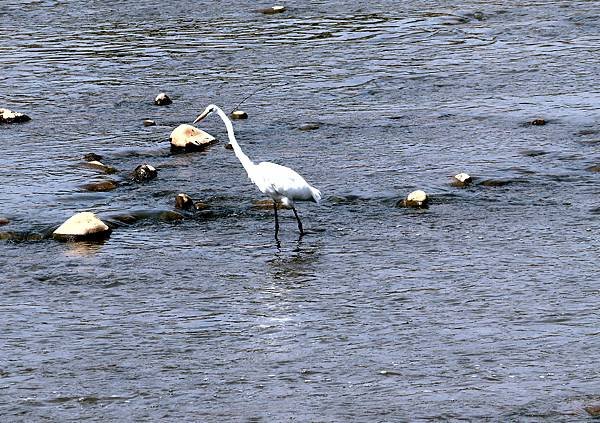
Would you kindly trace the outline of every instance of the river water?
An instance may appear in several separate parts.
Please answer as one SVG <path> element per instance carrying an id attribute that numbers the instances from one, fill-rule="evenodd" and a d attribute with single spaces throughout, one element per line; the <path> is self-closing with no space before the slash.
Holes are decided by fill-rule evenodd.
<path id="1" fill-rule="evenodd" d="M 600 403 L 599 343 L 600 119 L 598 1 L 414 2 L 311 1 L 288 5 L 284 14 L 262 15 L 256 2 L 57 1 L 3 3 L 0 13 L 0 106 L 29 114 L 31 122 L 0 126 L 0 216 L 11 221 L 0 229 L 9 240 L 0 241 L 0 415 L 3 421 L 459 421 L 588 421 L 584 407 Z M 323 192 L 323 204 L 301 203 L 297 206 L 308 234 L 299 240 L 292 212 L 281 211 L 280 248 L 273 239 L 273 213 L 252 206 L 261 197 L 226 144 L 227 136 L 220 118 L 210 117 L 199 126 L 222 140 L 206 152 L 170 155 L 168 135 L 179 123 L 189 123 L 211 102 L 227 110 L 258 89 L 241 107 L 250 117 L 234 123 L 240 145 L 254 161 L 271 160 L 292 167 Z M 105 244 L 59 243 L 46 234 L 77 211 L 91 211 L 116 227 Z M 174 198 L 181 191 L 208 205 L 208 210 L 173 219 Z M 396 208 L 396 203 L 417 188 L 432 196 L 429 209 Z M 95 152 L 120 172 L 107 176 L 83 166 L 83 154 Z M 129 181 L 129 173 L 142 162 L 158 167 L 158 179 L 140 184 Z M 86 192 L 82 185 L 111 178 L 122 184 L 111 192 Z M 476 179 L 467 189 L 452 187 L 451 176 L 466 171 Z M 152 101 L 163 90 L 174 102 L 161 108 Z M 157 126 L 143 127 L 143 119 L 155 119 Z M 532 119 L 545 119 L 546 126 L 530 125 Z"/>

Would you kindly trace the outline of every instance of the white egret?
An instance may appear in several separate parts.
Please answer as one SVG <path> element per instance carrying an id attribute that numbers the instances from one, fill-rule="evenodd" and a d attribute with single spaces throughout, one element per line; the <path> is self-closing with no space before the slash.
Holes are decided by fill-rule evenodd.
<path id="1" fill-rule="evenodd" d="M 260 191 L 273 199 L 275 216 L 275 237 L 278 241 L 279 225 L 277 211 L 277 203 L 279 202 L 292 209 L 296 218 L 300 235 L 304 235 L 303 226 L 294 205 L 294 201 L 311 201 L 319 203 L 321 196 L 320 191 L 308 184 L 302 176 L 290 168 L 269 162 L 262 162 L 256 165 L 244 153 L 236 140 L 232 123 L 222 109 L 212 103 L 195 119 L 194 124 L 200 121 L 213 112 L 217 112 L 227 128 L 228 137 L 235 154 L 246 171 L 250 180 L 257 186 Z"/>

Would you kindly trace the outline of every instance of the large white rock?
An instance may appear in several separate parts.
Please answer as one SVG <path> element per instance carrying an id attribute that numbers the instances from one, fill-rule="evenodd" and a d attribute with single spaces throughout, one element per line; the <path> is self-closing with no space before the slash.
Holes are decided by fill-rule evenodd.
<path id="1" fill-rule="evenodd" d="M 170 137 L 172 148 L 179 149 L 194 150 L 201 149 L 216 142 L 215 137 L 191 125 L 185 124 L 181 124 L 172 131 Z"/>
<path id="2" fill-rule="evenodd" d="M 74 215 L 57 228 L 53 233 L 53 237 L 60 240 L 77 239 L 94 238 L 106 236 L 110 233 L 110 229 L 106 224 L 96 217 L 95 213 L 87 212 L 82 212 Z"/>

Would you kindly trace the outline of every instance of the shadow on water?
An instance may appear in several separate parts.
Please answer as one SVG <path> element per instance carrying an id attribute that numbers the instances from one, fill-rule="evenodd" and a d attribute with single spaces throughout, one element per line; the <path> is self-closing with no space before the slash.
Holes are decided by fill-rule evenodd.
<path id="1" fill-rule="evenodd" d="M 320 249 L 319 245 L 305 243 L 305 238 L 310 235 L 306 235 L 298 238 L 295 242 L 283 243 L 278 245 L 273 258 L 267 260 L 269 273 L 274 280 L 285 282 L 286 285 L 292 287 L 296 285 L 301 285 L 307 281 L 316 279 L 317 275 L 314 267 L 320 258 Z"/>

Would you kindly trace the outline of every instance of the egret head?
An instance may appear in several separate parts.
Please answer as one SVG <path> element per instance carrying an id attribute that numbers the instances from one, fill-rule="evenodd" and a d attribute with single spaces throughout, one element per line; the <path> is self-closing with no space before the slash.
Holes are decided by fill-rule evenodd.
<path id="1" fill-rule="evenodd" d="M 202 120 L 206 117 L 213 112 L 215 112 L 217 110 L 217 106 L 213 104 L 209 104 L 205 109 L 194 121 L 193 124 L 195 124 Z"/>

